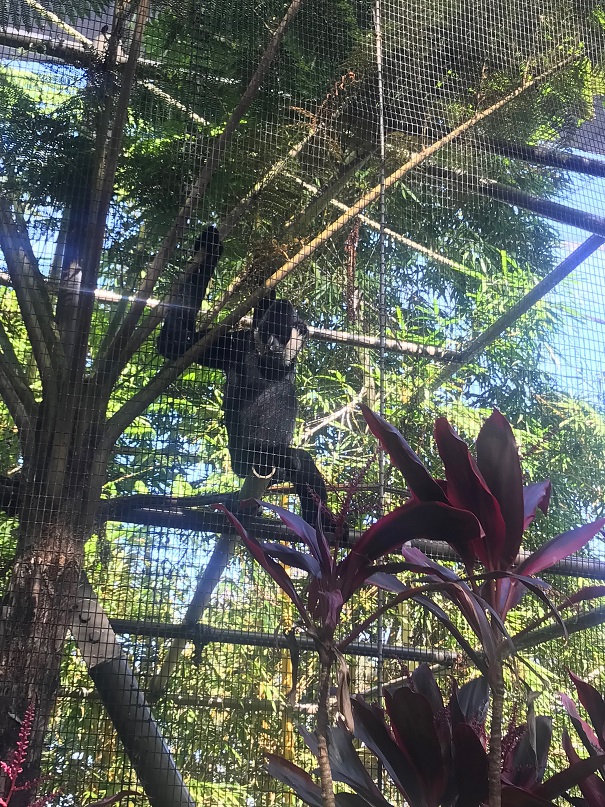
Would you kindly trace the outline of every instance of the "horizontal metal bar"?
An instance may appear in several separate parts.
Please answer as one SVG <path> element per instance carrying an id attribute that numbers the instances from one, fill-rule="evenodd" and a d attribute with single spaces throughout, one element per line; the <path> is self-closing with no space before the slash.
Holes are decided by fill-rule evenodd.
<path id="1" fill-rule="evenodd" d="M 120 619 L 111 619 L 111 625 L 116 633 L 170 639 L 184 639 L 202 647 L 210 643 L 216 643 L 287 649 L 290 641 L 285 635 L 216 628 L 202 623 L 192 626 L 175 623 L 149 622 Z M 397 646 L 387 645 L 381 647 L 380 651 L 383 657 L 404 660 L 446 664 L 454 664 L 459 658 L 459 654 L 453 651 L 439 650 L 427 650 L 406 646 Z M 350 645 L 346 650 L 347 655 L 370 657 L 376 657 L 379 651 L 377 645 L 357 642 Z M 315 651 L 314 641 L 306 636 L 301 636 L 296 638 L 299 649 L 307 651 Z"/>

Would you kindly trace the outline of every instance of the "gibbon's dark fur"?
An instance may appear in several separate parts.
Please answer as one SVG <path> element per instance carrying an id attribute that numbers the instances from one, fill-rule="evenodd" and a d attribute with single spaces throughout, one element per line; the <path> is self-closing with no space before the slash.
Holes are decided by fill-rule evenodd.
<path id="1" fill-rule="evenodd" d="M 291 447 L 297 412 L 297 403 L 294 383 L 296 357 L 307 335 L 307 327 L 288 300 L 275 300 L 274 295 L 264 299 L 256 307 L 251 328 L 230 331 L 220 337 L 197 357 L 197 362 L 210 368 L 223 371 L 226 378 L 223 407 L 233 471 L 242 478 L 253 471 L 265 477 L 275 469 L 271 482 L 291 482 L 300 500 L 302 517 L 314 526 L 317 522 L 318 502 L 325 504 L 327 496 L 325 483 L 308 451 Z M 159 353 L 167 359 L 176 359 L 207 334 L 209 329 L 195 330 L 197 314 L 222 252 L 218 229 L 210 225 L 196 242 L 194 256 L 189 266 L 181 290 L 180 300 L 182 305 L 171 309 L 164 322 L 157 344 Z"/>

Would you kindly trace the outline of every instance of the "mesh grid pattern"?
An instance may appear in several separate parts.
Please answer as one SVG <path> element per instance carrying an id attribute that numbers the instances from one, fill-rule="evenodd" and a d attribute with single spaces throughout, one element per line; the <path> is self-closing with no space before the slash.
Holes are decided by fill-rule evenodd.
<path id="1" fill-rule="evenodd" d="M 298 663 L 286 636 L 298 620 L 292 605 L 236 539 L 216 505 L 252 495 L 304 514 L 324 501 L 335 515 L 347 504 L 347 543 L 409 497 L 400 473 L 382 460 L 358 410 L 363 402 L 395 423 L 432 472 L 441 473 L 432 433 L 435 416 L 446 415 L 469 442 L 493 406 L 501 409 L 514 427 L 527 482 L 550 477 L 554 492 L 548 519 L 539 519 L 526 536 L 525 549 L 603 514 L 605 455 L 603 213 L 603 8 L 596 2 L 425 2 L 296 0 L 288 7 L 276 2 L 102 2 L 2 0 L 0 25 L 0 564 L 3 569 L 0 639 L 0 759 L 16 746 L 20 716 L 33 699 L 36 711 L 26 778 L 46 777 L 44 787 L 62 803 L 85 804 L 131 789 L 154 806 L 298 804 L 262 767 L 265 751 L 314 766 L 294 724 L 314 727 L 318 664 L 309 639 L 298 633 Z M 422 661 L 430 662 L 440 682 L 471 676 L 473 667 L 446 629 L 417 605 L 402 604 L 362 634 L 348 655 L 352 690 L 372 699 Z M 569 667 L 602 688 L 605 647 L 598 601 L 574 607 L 580 631 L 565 644 L 547 628 L 521 653 L 541 711 L 564 723 L 557 696 Z M 558 596 L 605 579 L 602 537 L 547 577 Z M 367 617 L 382 596 L 370 586 L 344 606 L 342 635 Z M 260 540 L 293 541 L 270 513 L 258 511 L 245 522 Z M 543 613 L 543 605 L 527 599 L 512 620 L 513 634 Z M 459 568 L 446 546 L 422 546 L 433 557 Z M 269 287 L 289 306 L 272 308 Z M 289 569 L 300 591 L 305 575 Z M 324 515 L 328 532 L 338 518 Z"/>

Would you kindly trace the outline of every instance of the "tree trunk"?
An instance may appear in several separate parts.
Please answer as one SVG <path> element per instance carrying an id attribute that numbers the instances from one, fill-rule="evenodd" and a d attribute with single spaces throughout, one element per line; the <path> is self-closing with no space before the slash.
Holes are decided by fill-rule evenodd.
<path id="1" fill-rule="evenodd" d="M 501 776 L 502 764 L 501 760 L 502 754 L 501 748 L 502 742 L 502 727 L 504 700 L 504 686 L 502 657 L 498 653 L 498 658 L 490 672 L 491 674 L 492 708 L 490 728 L 490 737 L 488 771 L 489 797 L 489 807 L 501 807 Z"/>
<path id="2" fill-rule="evenodd" d="M 322 802 L 324 807 L 335 807 L 335 798 L 328 750 L 329 734 L 329 702 L 330 676 L 332 665 L 332 654 L 322 645 L 318 643 L 319 661 L 320 666 L 317 723 L 316 733 L 318 748 L 318 764 L 321 787 Z"/>
<path id="3" fill-rule="evenodd" d="M 35 509 L 25 529 L 20 530 L 19 544 L 0 623 L 0 758 L 6 759 L 8 753 L 14 749 L 22 718 L 30 701 L 35 700 L 35 716 L 27 767 L 23 775 L 24 781 L 38 778 L 43 737 L 54 703 L 54 697 L 58 684 L 62 648 L 69 623 L 69 611 L 74 607 L 83 555 L 84 537 L 75 533 L 73 526 L 65 521 L 64 514 L 45 511 L 43 498 L 39 496 L 39 521 L 35 521 Z"/>
<path id="4" fill-rule="evenodd" d="M 25 461 L 20 480 L 19 527 L 16 552 L 9 584 L 2 605 L 0 625 L 0 760 L 14 749 L 22 718 L 30 702 L 35 701 L 35 714 L 26 767 L 21 780 L 29 781 L 39 776 L 44 734 L 53 710 L 58 683 L 63 646 L 77 600 L 85 544 L 92 534 L 105 465 L 96 454 L 95 424 L 103 421 L 104 407 L 85 395 L 76 397 L 72 394 L 69 408 L 62 400 L 57 407 L 40 405 L 38 434 Z M 22 790 L 18 804 L 27 803 L 30 793 Z M 49 411 L 53 428 L 49 428 L 47 418 Z M 3 783 L 0 777 L 0 794 Z"/>

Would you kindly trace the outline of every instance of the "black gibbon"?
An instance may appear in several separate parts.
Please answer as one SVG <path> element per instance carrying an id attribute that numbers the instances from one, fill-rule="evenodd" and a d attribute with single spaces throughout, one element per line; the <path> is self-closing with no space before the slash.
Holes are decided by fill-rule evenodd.
<path id="1" fill-rule="evenodd" d="M 242 478 L 254 471 L 263 477 L 273 473 L 270 483 L 291 482 L 300 501 L 302 518 L 316 526 L 319 504 L 325 505 L 327 498 L 325 483 L 308 451 L 291 447 L 297 412 L 297 402 L 294 383 L 296 358 L 307 336 L 307 327 L 288 300 L 274 298 L 274 292 L 255 307 L 252 328 L 232 330 L 220 337 L 197 357 L 197 362 L 207 367 L 223 371 L 226 379 L 223 406 L 233 471 Z M 210 225 L 202 234 L 195 245 L 195 253 L 181 288 L 180 305 L 168 312 L 157 342 L 158 352 L 167 359 L 177 359 L 211 330 L 196 330 L 197 314 L 222 252 L 218 229 Z"/>

